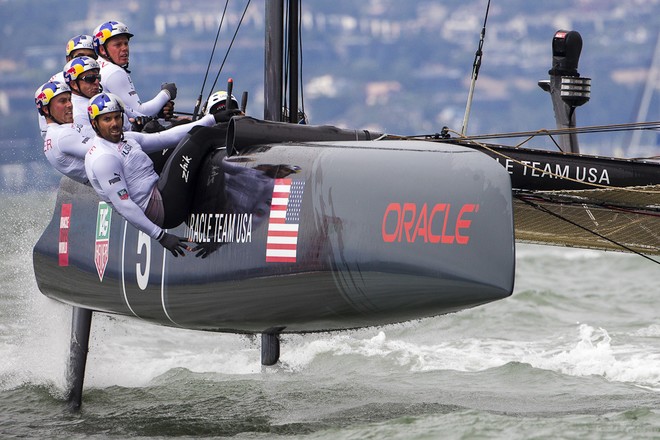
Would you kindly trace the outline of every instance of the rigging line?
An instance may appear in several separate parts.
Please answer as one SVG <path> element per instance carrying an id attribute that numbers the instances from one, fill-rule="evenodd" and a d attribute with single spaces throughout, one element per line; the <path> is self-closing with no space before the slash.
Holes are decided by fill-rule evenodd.
<path id="1" fill-rule="evenodd" d="M 522 198 L 529 200 L 539 200 L 547 203 L 560 204 L 564 206 L 587 206 L 584 199 L 576 200 L 566 199 L 571 195 L 563 194 L 554 194 L 550 194 L 535 192 L 532 190 L 513 190 L 515 197 Z M 603 201 L 599 202 L 595 200 L 589 200 L 588 205 L 594 208 L 611 210 L 636 215 L 654 217 L 660 217 L 660 212 L 653 212 L 647 208 L 647 210 L 643 210 L 628 206 L 619 206 Z"/>
<path id="2" fill-rule="evenodd" d="M 193 111 L 192 115 L 192 119 L 196 120 L 201 106 L 201 102 L 203 97 L 203 93 L 210 69 L 211 64 L 213 59 L 215 50 L 217 45 L 229 2 L 229 0 L 226 1 L 216 35 L 214 43 L 205 74 L 202 86 Z"/>
<path id="3" fill-rule="evenodd" d="M 249 6 L 252 0 L 248 0 L 246 4 L 245 8 L 242 14 L 237 27 L 231 40 L 224 57 L 213 84 L 211 88 L 211 91 L 207 97 L 207 100 L 213 92 L 226 61 L 232 48 L 234 42 L 236 38 L 238 31 L 239 31 Z"/>
<path id="4" fill-rule="evenodd" d="M 289 75 L 290 60 L 289 47 L 290 38 L 284 38 L 284 46 L 283 50 L 284 54 L 283 78 L 283 83 L 282 85 L 283 89 L 282 96 L 283 100 L 282 119 L 284 122 L 288 122 L 288 116 L 285 116 L 284 112 L 286 108 L 288 114 L 288 97 Z M 284 16 L 284 35 L 288 36 L 290 23 L 289 22 L 290 15 L 287 12 Z"/>
<path id="5" fill-rule="evenodd" d="M 639 189 L 628 187 L 616 187 L 583 181 L 552 172 L 553 171 L 544 170 L 514 158 L 502 152 L 498 151 L 484 143 L 472 140 L 471 141 L 476 145 L 496 155 L 511 161 L 523 167 L 563 180 L 565 180 L 599 189 L 616 189 L 629 192 L 651 194 L 659 194 L 660 191 Z M 460 134 L 451 129 L 447 129 L 448 132 L 452 132 L 460 136 Z"/>
<path id="6" fill-rule="evenodd" d="M 303 118 L 305 118 L 304 101 L 303 75 L 303 58 L 302 35 L 302 14 L 299 13 L 298 22 L 298 26 L 299 28 L 298 32 L 299 38 L 298 37 L 299 49 L 299 82 L 301 110 L 303 114 Z M 298 0 L 299 2 L 299 11 L 303 10 L 302 9 L 302 0 Z M 298 118 L 298 116 L 295 117 Z"/>
<path id="7" fill-rule="evenodd" d="M 536 204 L 521 197 L 516 197 L 520 200 L 536 209 L 551 215 L 561 220 L 568 222 L 568 223 L 596 236 L 603 239 L 632 253 L 642 257 L 652 262 L 660 265 L 660 261 L 655 260 L 655 259 L 641 253 L 625 245 L 603 235 L 595 231 L 581 225 L 552 211 L 541 205 Z"/>
<path id="8" fill-rule="evenodd" d="M 471 81 L 462 128 L 461 131 L 462 135 L 466 134 L 469 117 L 470 113 L 474 91 L 480 68 L 483 52 L 483 47 L 485 38 L 487 21 L 489 13 L 490 4 L 490 0 L 488 0 L 484 21 L 480 36 L 480 40 L 473 64 L 472 76 Z"/>
<path id="9" fill-rule="evenodd" d="M 585 133 L 613 132 L 618 131 L 649 130 L 660 129 L 660 122 L 655 121 L 653 122 L 641 122 L 621 124 L 617 124 L 593 126 L 578 127 L 559 129 L 542 129 L 534 131 L 517 132 L 497 133 L 468 136 L 462 136 L 468 139 L 482 139 L 499 138 L 522 137 L 537 134 L 556 135 L 576 133 L 576 134 Z"/>

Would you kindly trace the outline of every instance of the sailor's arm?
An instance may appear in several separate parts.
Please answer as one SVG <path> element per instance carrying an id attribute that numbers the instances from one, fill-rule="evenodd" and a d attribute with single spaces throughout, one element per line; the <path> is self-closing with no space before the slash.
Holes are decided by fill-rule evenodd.
<path id="1" fill-rule="evenodd" d="M 72 128 L 65 130 L 59 130 L 58 135 L 54 141 L 62 152 L 84 160 L 85 156 L 92 144 L 91 142 L 91 138 L 81 133 L 74 128 Z"/>
<path id="2" fill-rule="evenodd" d="M 94 176 L 112 204 L 123 217 L 135 227 L 152 238 L 157 239 L 162 235 L 163 231 L 160 227 L 147 218 L 143 211 L 131 198 L 126 186 L 126 181 L 121 162 L 115 157 L 109 154 L 105 154 L 101 160 L 96 160 L 93 165 L 92 169 Z"/>
<path id="3" fill-rule="evenodd" d="M 156 116 L 167 102 L 171 99 L 168 91 L 162 90 L 152 99 L 146 102 L 142 103 L 127 73 L 121 70 L 118 70 L 110 74 L 106 81 L 106 88 L 112 93 L 120 97 L 127 108 L 127 114 L 132 117 L 141 116 Z"/>
<path id="4" fill-rule="evenodd" d="M 190 249 L 185 244 L 186 240 L 166 232 L 147 217 L 139 206 L 131 199 L 125 184 L 125 179 L 121 162 L 115 157 L 110 155 L 106 155 L 103 160 L 96 160 L 92 169 L 100 185 L 108 197 L 110 202 L 125 219 L 135 227 L 159 242 L 162 246 L 170 251 L 175 257 L 184 255 L 184 249 Z"/>
<path id="5" fill-rule="evenodd" d="M 215 125 L 215 119 L 214 115 L 207 115 L 197 121 L 179 125 L 156 133 L 126 132 L 124 137 L 135 139 L 140 145 L 143 151 L 147 153 L 151 153 L 176 146 L 180 141 L 193 127 L 201 125 L 208 127 Z"/>

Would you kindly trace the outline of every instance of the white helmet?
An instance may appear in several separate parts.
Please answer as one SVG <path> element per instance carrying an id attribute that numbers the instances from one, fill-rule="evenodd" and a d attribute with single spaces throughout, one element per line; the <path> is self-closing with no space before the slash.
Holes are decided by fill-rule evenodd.
<path id="1" fill-rule="evenodd" d="M 124 112 L 124 105 L 120 98 L 110 93 L 100 93 L 89 99 L 88 114 L 90 121 L 92 121 L 97 117 L 103 114 L 115 112 L 119 111 Z"/>
<path id="2" fill-rule="evenodd" d="M 66 82 L 70 87 L 70 83 L 77 80 L 79 76 L 85 72 L 95 69 L 100 71 L 100 66 L 96 60 L 90 57 L 84 56 L 74 58 L 65 65 L 63 69 L 63 74 Z"/>
<path id="3" fill-rule="evenodd" d="M 223 90 L 219 90 L 221 91 L 217 91 L 210 96 L 206 104 L 205 109 L 205 115 L 217 112 L 217 111 L 225 109 L 226 106 L 227 92 Z M 238 102 L 232 93 L 231 98 L 234 104 L 234 108 L 238 108 Z"/>
<path id="4" fill-rule="evenodd" d="M 68 57 L 73 51 L 81 49 L 88 49 L 94 51 L 93 41 L 93 37 L 89 35 L 79 35 L 74 37 L 69 40 L 66 46 L 66 56 Z"/>
<path id="5" fill-rule="evenodd" d="M 129 39 L 134 36 L 131 32 L 130 34 L 128 27 L 124 23 L 116 21 L 107 21 L 98 26 L 94 31 L 93 37 L 93 46 L 96 53 L 100 55 L 99 50 L 99 46 L 104 46 L 108 39 L 120 35 L 126 35 Z"/>
<path id="6" fill-rule="evenodd" d="M 71 91 L 68 85 L 57 81 L 49 81 L 38 88 L 35 93 L 35 102 L 37 110 L 40 114 L 44 115 L 43 108 L 49 105 L 51 100 L 58 95 L 62 93 L 71 92 Z"/>

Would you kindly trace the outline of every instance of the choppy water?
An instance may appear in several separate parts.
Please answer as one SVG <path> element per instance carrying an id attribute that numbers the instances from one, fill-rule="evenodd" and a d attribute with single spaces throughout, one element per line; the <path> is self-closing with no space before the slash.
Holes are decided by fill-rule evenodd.
<path id="1" fill-rule="evenodd" d="M 53 194 L 35 193 L 0 197 L 0 250 L 0 438 L 224 438 L 401 439 L 557 439 L 660 438 L 660 290 L 658 286 L 660 266 L 631 255 L 548 247 L 518 246 L 516 289 L 509 299 L 452 315 L 398 325 L 342 333 L 284 336 L 280 366 L 261 368 L 259 340 L 235 335 L 197 333 L 158 327 L 130 319 L 94 314 L 82 410 L 78 415 L 66 412 L 63 398 L 65 362 L 68 355 L 70 308 L 41 296 L 34 280 L 30 251 L 53 211 Z"/>

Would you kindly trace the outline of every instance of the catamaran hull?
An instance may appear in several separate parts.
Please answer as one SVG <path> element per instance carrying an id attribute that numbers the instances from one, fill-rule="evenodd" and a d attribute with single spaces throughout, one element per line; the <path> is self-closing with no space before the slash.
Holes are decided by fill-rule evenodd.
<path id="1" fill-rule="evenodd" d="M 254 333 L 267 331 L 302 332 L 344 329 L 386 324 L 453 312 L 503 298 L 512 293 L 515 261 L 511 185 L 508 173 L 488 156 L 471 149 L 453 145 L 411 141 L 357 142 L 346 141 L 299 144 L 276 144 L 257 147 L 230 157 L 220 148 L 207 159 L 197 183 L 194 208 L 187 221 L 170 232 L 204 245 L 208 258 L 197 258 L 192 254 L 176 258 L 102 202 L 91 188 L 64 178 L 61 183 L 52 220 L 34 248 L 34 267 L 39 289 L 49 297 L 82 308 L 137 317 L 158 324 L 203 330 Z M 185 142 L 200 142 L 194 135 Z"/>

